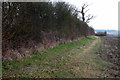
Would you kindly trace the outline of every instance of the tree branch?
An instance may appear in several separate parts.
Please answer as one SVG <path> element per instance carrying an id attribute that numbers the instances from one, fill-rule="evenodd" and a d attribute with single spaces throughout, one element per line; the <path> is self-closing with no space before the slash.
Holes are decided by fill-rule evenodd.
<path id="1" fill-rule="evenodd" d="M 90 14 L 87 16 L 85 17 L 87 18 L 85 22 L 88 23 L 89 23 L 90 20 L 94 18 L 94 16 L 91 16 Z"/>

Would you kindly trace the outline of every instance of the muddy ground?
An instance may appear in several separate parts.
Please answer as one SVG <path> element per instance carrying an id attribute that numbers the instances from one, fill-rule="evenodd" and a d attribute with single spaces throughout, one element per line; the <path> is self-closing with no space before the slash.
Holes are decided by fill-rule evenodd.
<path id="1" fill-rule="evenodd" d="M 120 47 L 120 36 L 119 38 L 117 37 L 101 37 L 101 42 L 102 42 L 101 46 L 102 44 L 102 49 L 101 49 L 97 52 L 103 60 L 104 60 L 113 64 L 112 66 L 108 66 L 109 71 L 108 71 L 111 76 L 114 77 L 120 77 L 120 49 L 119 51 Z"/>

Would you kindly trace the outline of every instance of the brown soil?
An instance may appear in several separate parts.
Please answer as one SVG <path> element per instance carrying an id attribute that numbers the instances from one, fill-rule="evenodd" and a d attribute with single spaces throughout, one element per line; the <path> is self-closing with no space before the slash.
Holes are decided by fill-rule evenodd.
<path id="1" fill-rule="evenodd" d="M 112 66 L 108 66 L 109 70 L 110 71 L 108 71 L 111 76 L 114 77 L 120 77 L 120 55 L 119 44 L 118 44 L 120 40 L 120 38 L 114 37 L 101 37 L 102 46 L 103 48 L 96 53 L 100 54 L 100 57 L 104 60 L 113 64 Z"/>

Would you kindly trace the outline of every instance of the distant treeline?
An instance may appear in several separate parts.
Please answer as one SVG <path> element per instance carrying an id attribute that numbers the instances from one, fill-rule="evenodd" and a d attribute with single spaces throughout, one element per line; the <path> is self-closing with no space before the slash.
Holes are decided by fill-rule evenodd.
<path id="1" fill-rule="evenodd" d="M 64 2 L 50 3 L 52 2 L 36 2 L 30 3 L 32 2 L 26 3 L 27 2 L 22 3 L 18 2 L 4 2 L 2 5 L 2 23 L 3 49 L 3 56 L 4 56 L 9 52 L 5 52 L 9 50 L 7 49 L 11 49 L 15 50 L 17 49 L 20 54 L 23 54 L 23 52 L 19 52 L 22 50 L 18 50 L 22 47 L 28 48 L 32 48 L 32 49 L 39 44 L 40 46 L 38 47 L 42 47 L 46 48 L 52 46 L 56 44 L 63 43 L 71 41 L 76 40 L 82 37 L 86 37 L 90 35 L 94 35 L 94 29 L 88 26 L 88 24 L 84 22 L 79 18 L 78 14 L 79 14 L 74 7 Z M 8 53 L 11 54 L 13 53 Z"/>

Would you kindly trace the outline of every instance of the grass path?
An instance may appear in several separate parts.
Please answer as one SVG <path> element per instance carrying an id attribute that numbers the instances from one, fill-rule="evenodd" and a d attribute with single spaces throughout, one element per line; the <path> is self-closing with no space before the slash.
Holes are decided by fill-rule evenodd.
<path id="1" fill-rule="evenodd" d="M 82 78 L 86 77 L 84 78 L 90 78 L 103 77 L 103 75 L 105 75 L 103 71 L 101 70 L 102 68 L 105 64 L 105 62 L 100 59 L 99 56 L 98 57 L 95 53 L 95 49 L 96 51 L 99 47 L 98 46 L 100 42 L 99 43 L 100 40 L 96 38 L 96 40 L 90 43 L 87 49 L 86 47 L 83 52 L 80 53 L 82 54 L 76 55 L 73 57 L 74 62 L 72 63 L 77 64 L 79 64 L 75 67 L 74 68 L 75 72 L 80 75 L 78 76 L 76 77 L 80 77 L 81 75 Z"/>
<path id="2" fill-rule="evenodd" d="M 3 77 L 8 77 L 6 78 L 12 77 L 29 78 L 81 78 L 85 77 L 92 78 L 101 77 L 105 77 L 107 76 L 106 72 L 106 68 L 105 66 L 109 64 L 101 59 L 96 53 L 95 55 L 95 51 L 99 48 L 100 44 L 100 39 L 97 37 L 89 37 L 77 41 L 66 43 L 68 44 L 62 44 L 58 45 L 53 48 L 48 48 L 41 51 L 34 52 L 31 56 L 32 57 L 28 57 L 18 60 L 17 59 L 12 61 L 4 61 L 3 64 Z"/>

